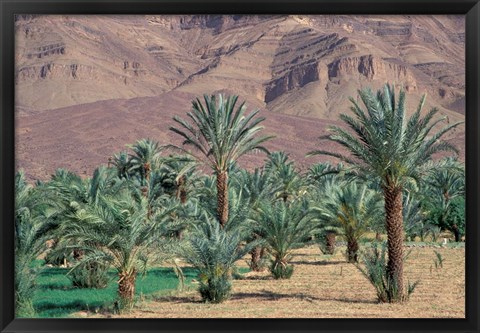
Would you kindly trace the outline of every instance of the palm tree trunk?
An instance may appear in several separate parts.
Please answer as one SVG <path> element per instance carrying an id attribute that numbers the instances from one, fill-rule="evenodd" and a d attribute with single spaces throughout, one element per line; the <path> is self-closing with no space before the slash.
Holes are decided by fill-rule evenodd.
<path id="1" fill-rule="evenodd" d="M 333 232 L 327 232 L 325 236 L 326 238 L 326 250 L 327 254 L 332 255 L 333 255 L 335 251 L 336 239 L 336 234 Z"/>
<path id="2" fill-rule="evenodd" d="M 358 243 L 356 239 L 352 237 L 350 237 L 348 238 L 347 247 L 347 259 L 349 263 L 357 263 L 358 261 L 358 253 L 359 247 Z"/>
<path id="3" fill-rule="evenodd" d="M 397 291 L 396 296 L 398 297 L 393 297 L 392 301 L 402 301 L 404 297 L 403 264 L 403 241 L 404 237 L 403 232 L 403 220 L 402 211 L 403 207 L 402 200 L 402 188 L 391 186 L 383 188 L 385 203 L 386 223 L 388 254 L 388 260 L 387 267 L 388 275 Z"/>
<path id="4" fill-rule="evenodd" d="M 257 272 L 261 270 L 259 263 L 261 258 L 261 247 L 257 246 L 251 252 L 251 260 L 250 267 L 252 271 L 256 271 Z"/>
<path id="5" fill-rule="evenodd" d="M 228 171 L 217 171 L 217 216 L 221 226 L 223 228 L 226 224 L 228 220 Z"/>
<path id="6" fill-rule="evenodd" d="M 454 233 L 455 241 L 456 242 L 460 242 L 461 238 L 460 237 L 460 232 L 458 226 L 455 224 L 453 224 L 452 229 Z"/>
<path id="7" fill-rule="evenodd" d="M 135 290 L 136 271 L 134 270 L 131 272 L 123 272 L 119 274 L 118 289 L 118 294 L 120 298 L 121 310 L 127 310 L 132 308 L 134 300 Z"/>
<path id="8" fill-rule="evenodd" d="M 178 180 L 177 185 L 176 198 L 179 199 L 182 204 L 185 204 L 187 200 L 187 192 L 185 187 L 186 179 L 185 175 L 182 175 Z"/>

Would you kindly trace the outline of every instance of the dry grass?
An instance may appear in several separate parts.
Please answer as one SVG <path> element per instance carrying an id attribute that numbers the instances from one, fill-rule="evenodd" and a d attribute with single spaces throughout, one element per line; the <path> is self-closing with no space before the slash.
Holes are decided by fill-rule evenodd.
<path id="1" fill-rule="evenodd" d="M 131 313 L 120 316 L 96 315 L 101 317 L 164 318 L 385 318 L 465 318 L 465 249 L 437 248 L 414 248 L 405 266 L 405 276 L 411 281 L 421 280 L 408 304 L 381 304 L 377 303 L 374 289 L 354 265 L 345 262 L 343 253 L 345 249 L 340 247 L 333 257 L 322 256 L 317 247 L 311 246 L 296 251 L 296 255 L 293 261 L 295 268 L 294 274 L 290 280 L 274 280 L 266 273 L 248 273 L 243 280 L 234 280 L 232 298 L 223 304 L 202 304 L 196 290 L 185 291 L 174 296 L 160 297 L 153 301 L 139 303 Z M 435 257 L 434 250 L 439 251 L 444 259 L 443 268 L 435 268 Z"/>

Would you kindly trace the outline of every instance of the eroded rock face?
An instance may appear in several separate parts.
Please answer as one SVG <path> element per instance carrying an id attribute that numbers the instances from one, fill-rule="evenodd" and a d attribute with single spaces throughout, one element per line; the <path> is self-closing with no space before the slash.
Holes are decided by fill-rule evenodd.
<path id="1" fill-rule="evenodd" d="M 20 107 L 30 110 L 46 110 L 105 99 L 153 96 L 173 89 L 199 95 L 227 91 L 243 96 L 254 105 L 276 112 L 296 113 L 300 109 L 320 107 L 330 110 L 347 107 L 341 100 L 349 101 L 343 93 L 352 93 L 352 86 L 361 87 L 394 81 L 419 96 L 425 92 L 443 107 L 458 112 L 464 97 L 464 18 L 453 16 L 395 16 L 379 18 L 375 16 L 231 15 L 95 16 L 27 16 L 16 17 L 17 44 L 16 61 L 16 84 L 22 93 L 18 99 Z M 45 101 L 29 91 L 45 89 L 46 80 L 62 87 L 62 96 L 45 90 Z M 309 115 L 323 117 L 327 113 L 310 110 Z M 86 91 L 95 91 L 95 94 L 76 94 L 83 86 Z"/>
<path id="2" fill-rule="evenodd" d="M 358 57 L 344 57 L 333 62 L 328 65 L 328 77 L 330 81 L 335 81 L 337 82 L 342 79 L 345 79 L 351 76 L 360 75 L 369 80 L 388 78 L 392 81 L 401 82 L 408 93 L 417 89 L 415 78 L 406 67 L 408 66 L 397 63 L 392 59 L 379 59 L 370 54 Z"/>

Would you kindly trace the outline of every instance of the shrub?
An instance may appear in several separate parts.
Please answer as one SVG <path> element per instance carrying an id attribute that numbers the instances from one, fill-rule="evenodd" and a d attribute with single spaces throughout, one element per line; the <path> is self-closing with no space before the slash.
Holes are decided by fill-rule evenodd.
<path id="1" fill-rule="evenodd" d="M 403 295 L 399 294 L 397 287 L 398 285 L 397 281 L 393 280 L 387 272 L 387 260 L 386 256 L 387 248 L 386 243 L 382 243 L 380 250 L 377 243 L 373 243 L 372 248 L 363 253 L 363 262 L 366 268 L 362 268 L 358 263 L 356 266 L 375 288 L 377 293 L 378 302 L 386 302 L 390 303 L 407 300 L 413 292 L 419 281 L 417 281 L 412 284 L 408 283 L 406 287 L 406 294 Z M 405 261 L 409 253 L 402 259 Z"/>
<path id="2" fill-rule="evenodd" d="M 94 288 L 101 289 L 106 287 L 110 279 L 107 274 L 109 266 L 103 263 L 95 262 L 87 262 L 74 267 L 67 276 L 72 282 L 74 287 L 83 288 Z"/>
<path id="3" fill-rule="evenodd" d="M 295 266 L 287 264 L 276 262 L 277 261 L 272 261 L 270 269 L 270 271 L 275 279 L 289 279 L 293 275 L 294 267 Z"/>

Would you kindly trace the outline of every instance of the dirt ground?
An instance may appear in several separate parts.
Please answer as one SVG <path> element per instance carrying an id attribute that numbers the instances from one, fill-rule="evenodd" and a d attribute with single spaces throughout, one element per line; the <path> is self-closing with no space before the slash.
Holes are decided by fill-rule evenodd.
<path id="1" fill-rule="evenodd" d="M 291 280 L 274 280 L 266 273 L 247 273 L 242 280 L 233 280 L 233 294 L 231 299 L 221 304 L 203 304 L 195 289 L 177 293 L 173 296 L 156 297 L 154 301 L 139 302 L 131 313 L 122 315 L 98 314 L 94 317 L 167 318 L 465 318 L 465 250 L 461 248 L 414 248 L 405 265 L 405 278 L 411 281 L 421 280 L 407 304 L 377 304 L 375 290 L 355 266 L 346 262 L 344 258 L 345 247 L 339 248 L 334 256 L 323 256 L 317 247 L 311 246 L 297 250 L 292 263 L 296 266 Z M 435 255 L 434 250 L 438 251 L 444 259 L 443 268 L 435 268 Z M 240 262 L 240 266 L 246 266 L 246 262 Z M 84 313 L 77 315 L 93 317 Z"/>

